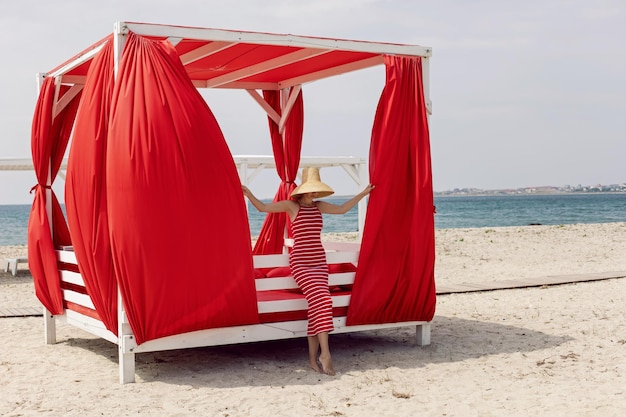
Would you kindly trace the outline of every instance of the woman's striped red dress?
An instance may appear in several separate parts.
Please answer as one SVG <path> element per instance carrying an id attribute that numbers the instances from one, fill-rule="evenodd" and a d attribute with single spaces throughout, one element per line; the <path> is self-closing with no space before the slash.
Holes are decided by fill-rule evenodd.
<path id="1" fill-rule="evenodd" d="M 308 325 L 307 336 L 314 336 L 323 332 L 333 331 L 332 304 L 328 283 L 328 268 L 324 249 L 321 242 L 321 232 L 323 224 L 322 215 L 316 204 L 312 206 L 301 206 L 296 218 L 291 224 L 294 243 L 290 256 L 290 266 L 292 274 L 303 293 L 308 303 Z"/>

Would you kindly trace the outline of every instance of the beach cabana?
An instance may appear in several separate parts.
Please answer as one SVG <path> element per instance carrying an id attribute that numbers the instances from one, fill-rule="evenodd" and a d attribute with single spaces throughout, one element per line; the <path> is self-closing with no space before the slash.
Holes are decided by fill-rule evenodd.
<path id="1" fill-rule="evenodd" d="M 31 138 L 33 163 L 37 178 L 28 232 L 28 257 L 37 295 L 45 308 L 46 341 L 55 343 L 54 319 L 60 319 L 119 345 L 121 383 L 134 381 L 134 353 L 295 337 L 306 335 L 306 303 L 285 267 L 289 264 L 283 241 L 288 234 L 286 214 L 268 215 L 256 244 L 252 246 L 240 176 L 217 121 L 198 88 L 245 89 L 267 114 L 275 171 L 281 180 L 275 199 L 286 198 L 296 185 L 305 115 L 303 90 L 315 87 L 315 80 L 384 64 L 386 77 L 374 119 L 362 121 L 372 125 L 368 173 L 376 188 L 369 198 L 360 245 L 327 246 L 336 333 L 412 325 L 417 327 L 417 344 L 429 344 L 430 321 L 435 312 L 433 200 L 428 122 L 429 105 L 428 86 L 430 47 L 138 23 L 117 22 L 113 33 L 49 72 L 42 73 Z M 64 157 L 68 157 L 65 184 L 66 218 L 51 188 Z M 361 172 L 355 177 L 365 183 Z"/>

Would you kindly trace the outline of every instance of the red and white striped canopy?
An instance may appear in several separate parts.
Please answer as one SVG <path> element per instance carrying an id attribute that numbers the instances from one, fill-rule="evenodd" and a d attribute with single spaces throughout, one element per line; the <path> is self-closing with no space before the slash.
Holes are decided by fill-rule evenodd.
<path id="1" fill-rule="evenodd" d="M 152 39 L 167 39 L 174 44 L 190 78 L 197 88 L 267 89 L 281 89 L 356 70 L 383 64 L 383 55 L 398 55 L 427 57 L 431 55 L 431 48 L 415 45 L 383 43 L 266 33 L 127 22 L 117 22 L 114 31 L 122 34 L 130 32 Z M 92 59 L 109 37 L 109 35 L 66 62 L 49 72 L 47 76 L 62 76 L 62 82 L 69 84 L 82 84 Z"/>

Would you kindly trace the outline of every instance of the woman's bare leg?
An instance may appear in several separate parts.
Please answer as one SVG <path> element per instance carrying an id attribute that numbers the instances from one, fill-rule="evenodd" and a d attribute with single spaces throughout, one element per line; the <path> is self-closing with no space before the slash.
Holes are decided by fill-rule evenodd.
<path id="1" fill-rule="evenodd" d="M 320 345 L 319 341 L 317 336 L 308 336 L 307 339 L 308 339 L 309 359 L 309 367 L 318 372 L 322 372 L 317 361 Z"/>
<path id="2" fill-rule="evenodd" d="M 335 375 L 335 371 L 333 367 L 332 357 L 331 356 L 329 346 L 329 336 L 328 332 L 322 332 L 317 335 L 318 342 L 321 352 L 319 358 L 320 362 L 322 366 L 322 372 L 328 375 Z"/>

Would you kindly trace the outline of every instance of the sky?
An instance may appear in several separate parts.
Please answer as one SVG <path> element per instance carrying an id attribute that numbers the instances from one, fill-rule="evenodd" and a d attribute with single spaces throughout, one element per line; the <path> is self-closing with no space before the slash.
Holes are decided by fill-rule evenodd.
<path id="1" fill-rule="evenodd" d="M 176 0 L 24 0 L 0 2 L 2 64 L 0 68 L 0 158 L 30 157 L 30 130 L 37 94 L 36 73 L 48 71 L 113 31 L 115 21 L 130 21 L 421 45 L 432 47 L 430 93 L 434 109 L 429 121 L 434 191 L 443 191 L 458 188 L 502 189 L 548 185 L 552 186 L 626 183 L 626 9 L 626 0 L 567 1 L 547 0 L 510 1 L 500 0 L 395 0 L 263 0 Z M 304 85 L 305 125 L 302 154 L 306 156 L 348 156 L 367 157 L 374 111 L 384 82 L 383 66 Z M 271 154 L 266 115 L 244 91 L 203 91 L 234 155 Z M 34 173 L 0 171 L 0 204 L 31 204 L 29 190 L 35 183 Z M 357 187 L 336 169 L 322 170 L 322 179 L 332 185 L 339 195 L 356 194 Z M 264 172 L 251 186 L 260 197 L 271 197 L 276 189 L 276 173 Z M 56 194 L 63 195 L 63 180 L 56 180 Z"/>

